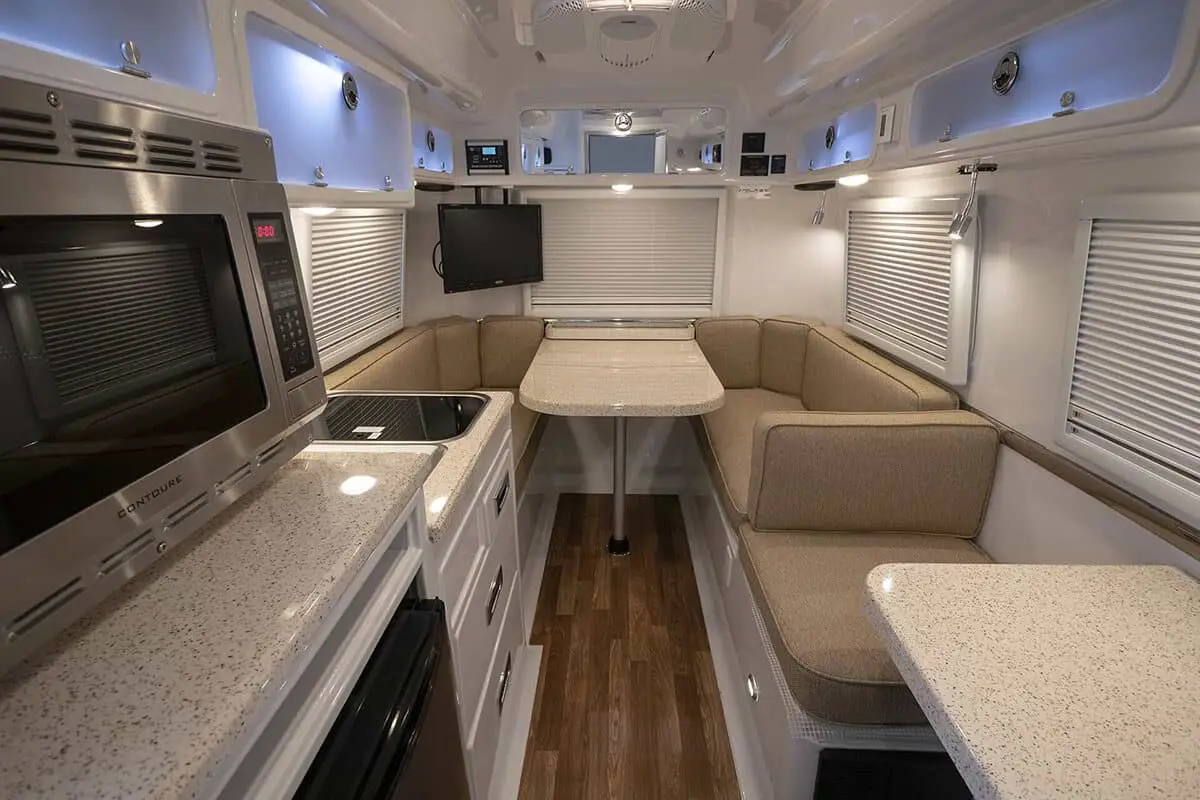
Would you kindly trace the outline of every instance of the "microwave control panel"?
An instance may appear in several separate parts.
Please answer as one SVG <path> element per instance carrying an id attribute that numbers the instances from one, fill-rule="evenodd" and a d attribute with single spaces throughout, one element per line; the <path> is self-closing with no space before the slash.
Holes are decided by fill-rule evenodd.
<path id="1" fill-rule="evenodd" d="M 249 220 L 266 294 L 272 326 L 285 380 L 290 380 L 313 369 L 314 363 L 307 321 L 298 284 L 298 271 L 294 263 L 284 221 L 281 216 L 251 216 Z"/>

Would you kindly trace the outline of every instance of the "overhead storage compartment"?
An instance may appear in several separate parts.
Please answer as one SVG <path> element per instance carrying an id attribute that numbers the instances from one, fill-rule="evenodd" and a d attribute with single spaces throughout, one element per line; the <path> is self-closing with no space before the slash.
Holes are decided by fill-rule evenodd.
<path id="1" fill-rule="evenodd" d="M 873 154 L 876 140 L 876 104 L 872 102 L 842 113 L 831 124 L 814 126 L 802 135 L 799 163 L 800 170 L 817 171 L 869 160 Z"/>

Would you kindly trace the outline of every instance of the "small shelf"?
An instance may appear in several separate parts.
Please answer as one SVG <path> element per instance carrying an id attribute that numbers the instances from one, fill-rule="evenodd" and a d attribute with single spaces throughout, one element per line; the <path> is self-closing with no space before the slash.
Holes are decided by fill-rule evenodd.
<path id="1" fill-rule="evenodd" d="M 316 184 L 318 166 L 329 189 L 367 190 L 383 195 L 389 183 L 398 193 L 411 195 L 413 178 L 409 138 L 411 134 L 408 99 L 405 91 L 255 13 L 246 19 L 246 40 L 258 124 L 273 137 L 279 180 L 287 184 Z M 345 98 L 343 79 L 347 73 L 353 76 L 357 89 L 357 106 L 353 109 Z"/>
<path id="2" fill-rule="evenodd" d="M 1034 32 L 1021 39 L 924 80 L 915 89 L 909 139 L 913 148 L 932 146 L 987 132 L 1055 119 L 1148 97 L 1158 92 L 1168 78 L 1179 42 L 1187 0 L 1116 0 L 1089 9 Z M 992 75 L 1002 57 L 1014 51 L 1020 60 L 1016 81 L 1005 95 L 992 91 Z"/>
<path id="3" fill-rule="evenodd" d="M 877 116 L 875 103 L 869 103 L 842 113 L 832 123 L 815 127 L 805 132 L 802 138 L 800 157 L 797 162 L 799 172 L 815 172 L 869 160 L 873 156 L 876 138 L 875 127 Z M 830 140 L 831 128 L 833 135 Z"/>

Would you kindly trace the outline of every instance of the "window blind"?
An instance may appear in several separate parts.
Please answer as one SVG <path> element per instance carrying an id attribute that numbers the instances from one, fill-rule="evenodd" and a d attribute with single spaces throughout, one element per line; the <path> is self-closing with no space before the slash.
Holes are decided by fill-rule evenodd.
<path id="1" fill-rule="evenodd" d="M 926 372 L 957 386 L 967 383 L 974 309 L 975 243 L 974 230 L 961 242 L 951 241 L 947 234 L 957 200 L 882 199 L 861 201 L 849 209 L 846 258 L 845 325 L 848 331 Z"/>
<path id="2" fill-rule="evenodd" d="M 1150 472 L 1190 487 L 1192 493 L 1200 489 L 1200 369 L 1200 222 L 1170 222 L 1095 218 L 1091 226 L 1072 369 L 1067 413 L 1067 432 Z"/>
<path id="3" fill-rule="evenodd" d="M 314 333 L 322 365 L 328 368 L 402 327 L 403 283 L 406 222 L 404 212 L 390 212 L 342 213 L 313 219 L 311 237 L 312 295 Z"/>
<path id="4" fill-rule="evenodd" d="M 537 198 L 543 209 L 544 281 L 531 287 L 531 313 L 552 316 L 599 314 L 615 316 L 685 316 L 711 313 L 714 302 L 714 282 L 716 274 L 720 197 L 657 197 L 644 198 Z"/>

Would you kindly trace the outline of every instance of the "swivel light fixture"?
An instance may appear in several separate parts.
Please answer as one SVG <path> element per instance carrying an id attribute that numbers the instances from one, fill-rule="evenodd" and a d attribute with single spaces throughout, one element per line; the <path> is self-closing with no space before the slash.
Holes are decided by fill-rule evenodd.
<path id="1" fill-rule="evenodd" d="M 9 290 L 17 287 L 17 281 L 12 272 L 5 268 L 0 267 L 0 289 Z"/>
<path id="2" fill-rule="evenodd" d="M 820 192 L 821 194 L 818 207 L 812 216 L 811 223 L 814 226 L 822 226 L 825 216 L 825 205 L 827 197 L 827 192 L 837 186 L 836 182 L 829 180 L 824 181 L 817 181 L 797 184 L 792 187 L 798 191 L 811 192 Z"/>
<path id="3" fill-rule="evenodd" d="M 827 192 L 823 191 L 820 198 L 819 205 L 812 218 L 812 226 L 821 226 L 823 223 L 825 215 L 825 211 L 824 211 L 827 194 Z"/>
<path id="4" fill-rule="evenodd" d="M 960 165 L 958 169 L 959 174 L 971 176 L 970 188 L 967 198 L 962 206 L 955 214 L 948 229 L 947 234 L 950 239 L 956 241 L 962 240 L 972 226 L 976 210 L 978 178 L 980 172 L 992 172 L 997 170 L 997 164 L 985 164 L 978 158 L 973 164 Z"/>

